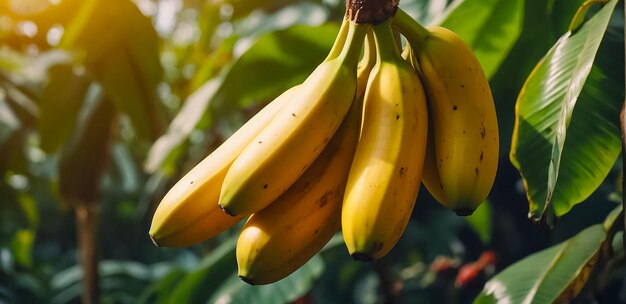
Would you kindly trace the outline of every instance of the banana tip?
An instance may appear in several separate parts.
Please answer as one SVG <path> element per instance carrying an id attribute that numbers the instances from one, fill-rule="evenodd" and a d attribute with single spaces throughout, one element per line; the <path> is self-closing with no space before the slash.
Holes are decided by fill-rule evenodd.
<path id="1" fill-rule="evenodd" d="M 152 234 L 149 234 L 151 240 L 153 244 L 157 247 L 161 247 L 156 240 Z"/>
<path id="2" fill-rule="evenodd" d="M 239 274 L 239 278 L 244 282 L 250 285 L 256 285 L 250 278 L 240 275 Z"/>
<path id="3" fill-rule="evenodd" d="M 476 209 L 472 209 L 466 208 L 468 209 L 459 209 L 454 211 L 457 215 L 458 216 L 468 216 L 472 215 L 475 210 Z"/>
<path id="4" fill-rule="evenodd" d="M 370 255 L 364 253 L 356 252 L 351 255 L 354 260 L 364 262 L 370 262 L 374 260 Z"/>
<path id="5" fill-rule="evenodd" d="M 232 211 L 225 207 L 221 204 L 219 204 L 220 209 L 225 213 L 230 216 L 233 217 L 237 216 Z"/>

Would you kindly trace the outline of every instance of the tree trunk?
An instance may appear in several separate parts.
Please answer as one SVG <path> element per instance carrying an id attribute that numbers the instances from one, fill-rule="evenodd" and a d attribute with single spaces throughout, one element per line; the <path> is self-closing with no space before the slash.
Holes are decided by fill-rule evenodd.
<path id="1" fill-rule="evenodd" d="M 99 303 L 99 284 L 98 267 L 97 244 L 97 232 L 99 209 L 97 204 L 90 203 L 76 204 L 75 210 L 77 226 L 77 234 L 79 246 L 79 256 L 83 274 L 83 284 L 82 303 L 87 304 L 95 304 Z"/>

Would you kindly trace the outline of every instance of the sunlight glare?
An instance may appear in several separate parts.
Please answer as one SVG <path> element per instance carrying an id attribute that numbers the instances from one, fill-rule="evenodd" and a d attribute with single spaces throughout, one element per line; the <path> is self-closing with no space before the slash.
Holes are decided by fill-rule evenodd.
<path id="1" fill-rule="evenodd" d="M 19 34 L 31 38 L 35 37 L 38 31 L 38 27 L 37 26 L 34 22 L 30 21 L 22 21 L 17 24 L 16 31 Z"/>
<path id="2" fill-rule="evenodd" d="M 176 16 L 177 12 L 181 9 L 183 5 L 182 1 L 178 0 L 161 0 L 158 4 L 155 21 L 155 26 L 158 32 L 164 35 L 167 35 L 172 33 L 176 25 Z"/>
<path id="3" fill-rule="evenodd" d="M 59 43 L 63 34 L 64 30 L 64 28 L 59 24 L 55 24 L 57 25 L 52 26 L 47 33 L 46 40 L 50 46 L 57 46 Z"/>

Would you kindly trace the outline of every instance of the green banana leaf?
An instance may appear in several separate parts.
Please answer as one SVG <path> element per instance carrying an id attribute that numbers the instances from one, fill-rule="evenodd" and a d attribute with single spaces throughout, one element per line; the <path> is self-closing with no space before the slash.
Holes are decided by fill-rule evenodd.
<path id="1" fill-rule="evenodd" d="M 268 285 L 256 286 L 249 285 L 240 280 L 234 272 L 227 278 L 224 283 L 206 303 L 289 303 L 294 301 L 306 293 L 312 288 L 315 281 L 321 275 L 324 270 L 324 262 L 317 254 L 298 270 L 289 276 L 277 282 Z"/>
<path id="2" fill-rule="evenodd" d="M 273 98 L 289 88 L 304 81 L 316 66 L 320 64 L 330 49 L 339 29 L 339 23 L 329 23 L 316 27 L 296 25 L 284 30 L 269 33 L 262 36 L 236 62 L 225 77 L 224 83 L 218 94 L 218 99 L 214 107 L 233 107 L 238 108 L 252 106 L 260 100 L 267 100 Z"/>
<path id="3" fill-rule="evenodd" d="M 7 103 L 4 91 L 0 83 L 0 144 L 5 143 L 15 131 L 19 130 L 22 124 L 20 120 L 8 103 Z"/>
<path id="4" fill-rule="evenodd" d="M 144 166 L 151 173 L 163 168 L 167 173 L 175 163 L 190 135 L 193 130 L 209 127 L 210 117 L 228 117 L 242 107 L 248 107 L 254 102 L 271 100 L 290 87 L 303 81 L 306 77 L 322 60 L 331 47 L 339 28 L 337 24 L 328 24 L 318 27 L 294 26 L 282 31 L 271 32 L 259 37 L 249 49 L 230 66 L 225 68 L 221 74 L 207 82 L 187 98 L 183 106 L 168 128 L 167 132 L 157 140 L 150 150 Z"/>
<path id="5" fill-rule="evenodd" d="M 164 118 L 156 89 L 162 77 L 162 70 L 159 57 L 158 37 L 149 19 L 129 0 L 93 0 L 84 2 L 73 20 L 67 25 L 60 47 L 77 53 L 80 60 L 101 84 L 115 105 L 118 111 L 127 114 L 138 137 L 143 139 L 154 140 L 161 134 L 164 127 Z"/>
<path id="6" fill-rule="evenodd" d="M 89 102 L 85 102 L 79 114 L 77 125 L 68 142 L 61 152 L 59 163 L 59 192 L 67 204 L 99 203 L 98 197 L 100 193 L 101 178 L 108 160 L 110 136 L 115 115 L 115 111 L 111 102 L 108 98 L 98 95 Z"/>
<path id="7" fill-rule="evenodd" d="M 237 240 L 235 236 L 223 242 L 208 255 L 206 257 L 196 269 L 183 277 L 179 284 L 171 291 L 167 303 L 199 303 L 203 302 L 213 294 L 229 276 L 235 276 L 237 266 L 236 261 L 235 251 Z"/>
<path id="8" fill-rule="evenodd" d="M 39 115 L 40 111 L 36 101 L 36 93 L 26 83 L 25 85 L 14 82 L 11 79 L 5 80 L 0 79 L 0 87 L 3 91 L 4 99 L 24 125 L 33 121 Z"/>
<path id="9" fill-rule="evenodd" d="M 41 139 L 41 146 L 44 151 L 49 152 L 53 152 L 60 148 L 70 135 L 76 124 L 77 115 L 86 97 L 88 89 L 91 83 L 91 79 L 85 75 L 76 75 L 73 65 L 59 65 L 49 69 L 49 81 L 42 94 L 40 100 L 40 112 L 38 126 Z"/>
<path id="10" fill-rule="evenodd" d="M 472 47 L 488 78 L 493 76 L 509 53 L 521 34 L 524 16 L 524 0 L 457 0 L 452 2 L 441 17 L 433 23 L 447 28 L 455 32 L 460 36 Z"/>
<path id="11" fill-rule="evenodd" d="M 222 2 L 232 5 L 233 13 L 232 19 L 236 19 L 245 17 L 253 11 L 255 10 L 266 9 L 270 6 L 275 10 L 277 5 L 272 3 L 278 2 L 280 6 L 285 4 L 278 1 L 268 0 L 257 0 L 253 1 L 239 0 L 223 0 Z M 286 2 L 289 3 L 289 1 Z"/>
<path id="12" fill-rule="evenodd" d="M 315 256 L 298 270 L 286 278 L 273 284 L 262 286 L 252 286 L 241 281 L 237 275 L 236 251 L 237 235 L 234 235 L 222 242 L 203 259 L 198 266 L 193 266 L 193 271 L 185 272 L 179 269 L 173 269 L 145 291 L 140 302 L 161 303 L 253 303 L 285 303 L 290 302 L 307 293 L 312 287 L 316 279 L 320 277 L 324 269 L 325 265 L 323 254 L 329 250 L 336 248 L 343 244 L 343 239 L 339 234 L 330 240 L 320 254 Z"/>
<path id="13" fill-rule="evenodd" d="M 27 225 L 16 231 L 11 242 L 10 247 L 11 253 L 17 264 L 28 267 L 32 266 L 32 251 L 34 244 L 36 235 L 40 220 L 35 199 L 27 194 L 23 193 L 18 193 L 17 198 L 21 212 L 25 219 L 26 219 Z"/>
<path id="14" fill-rule="evenodd" d="M 137 290 L 144 290 L 148 284 L 155 279 L 157 272 L 157 267 L 147 265 L 132 261 L 112 260 L 107 260 L 99 262 L 99 273 L 102 298 L 102 302 L 107 303 L 137 303 Z M 52 292 L 52 297 L 46 301 L 53 304 L 69 303 L 79 301 L 83 288 L 83 273 L 80 265 L 74 265 L 59 272 L 50 278 L 49 286 Z M 177 269 L 173 269 L 168 273 L 175 273 Z"/>
<path id="15" fill-rule="evenodd" d="M 548 11 L 551 17 L 550 20 L 553 26 L 558 33 L 562 33 L 568 31 L 572 18 L 576 13 L 578 9 L 586 0 L 552 0 L 548 7 Z"/>
<path id="16" fill-rule="evenodd" d="M 210 103 L 224 81 L 224 77 L 217 77 L 205 83 L 187 98 L 183 106 L 168 127 L 167 131 L 160 137 L 156 140 L 148 152 L 147 160 L 144 163 L 144 167 L 147 172 L 153 173 L 160 170 L 171 174 L 174 169 L 177 160 L 180 156 L 184 149 L 191 133 L 198 128 L 202 120 L 207 120 L 208 112 Z"/>
<path id="17" fill-rule="evenodd" d="M 187 273 L 181 269 L 174 269 L 148 287 L 136 301 L 135 303 L 143 303 L 166 304 L 169 294 Z"/>
<path id="18" fill-rule="evenodd" d="M 448 4 L 448 0 L 404 0 L 400 1 L 399 5 L 402 9 L 413 17 L 419 22 L 423 24 L 431 24 L 434 19 L 440 16 L 444 13 L 446 8 Z"/>
<path id="19" fill-rule="evenodd" d="M 118 3 L 125 0 L 104 1 L 102 0 L 94 0 L 92 1 L 85 1 L 80 7 L 76 8 L 77 12 L 73 19 L 65 26 L 63 36 L 59 46 L 60 48 L 77 52 L 83 62 L 88 64 L 100 60 L 112 48 L 116 45 L 120 44 L 122 28 L 122 22 L 111 22 L 119 12 Z"/>
<path id="20" fill-rule="evenodd" d="M 475 211 L 472 215 L 465 217 L 464 218 L 472 229 L 483 243 L 484 244 L 488 244 L 491 242 L 493 229 L 492 224 L 492 215 L 491 204 L 489 200 L 485 200 Z"/>
<path id="21" fill-rule="evenodd" d="M 531 73 L 518 98 L 516 108 L 516 122 L 510 156 L 512 162 L 522 175 L 530 206 L 530 217 L 552 224 L 555 216 L 561 216 L 588 197 L 603 181 L 616 159 L 621 148 L 618 125 L 619 108 L 624 99 L 623 84 L 608 76 L 607 72 L 592 66 L 617 0 L 611 0 L 575 33 L 569 32 L 562 36 Z M 623 59 L 619 56 L 613 59 L 619 68 L 623 68 Z"/>
<path id="22" fill-rule="evenodd" d="M 597 224 L 587 228 L 573 237 L 561 243 L 531 255 L 505 269 L 488 281 L 480 295 L 475 299 L 474 304 L 501 303 L 568 303 L 575 299 L 590 278 L 590 275 L 599 261 L 605 257 L 613 242 L 615 225 L 621 225 L 617 216 L 622 211 L 619 205 L 607 218 L 604 224 Z"/>

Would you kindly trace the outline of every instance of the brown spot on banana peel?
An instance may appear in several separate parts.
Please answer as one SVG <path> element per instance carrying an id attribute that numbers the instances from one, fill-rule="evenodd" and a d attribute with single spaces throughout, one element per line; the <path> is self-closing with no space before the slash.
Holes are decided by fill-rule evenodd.
<path id="1" fill-rule="evenodd" d="M 328 201 L 330 197 L 333 193 L 332 189 L 331 191 L 326 192 L 318 201 L 319 207 L 321 208 L 327 205 Z"/>
<path id="2" fill-rule="evenodd" d="M 329 190 L 322 195 L 318 201 L 319 207 L 321 208 L 327 205 L 330 199 L 337 196 L 340 192 L 341 191 L 341 187 L 337 187 L 337 188 Z"/>
<path id="3" fill-rule="evenodd" d="M 453 105 L 452 109 L 455 111 L 459 108 L 458 107 L 457 105 Z"/>
<path id="4" fill-rule="evenodd" d="M 371 248 L 371 252 L 375 252 L 380 251 L 383 247 L 383 242 L 378 241 L 373 243 Z"/>
<path id="5" fill-rule="evenodd" d="M 484 157 L 484 151 L 481 151 L 480 158 L 481 163 Z"/>

